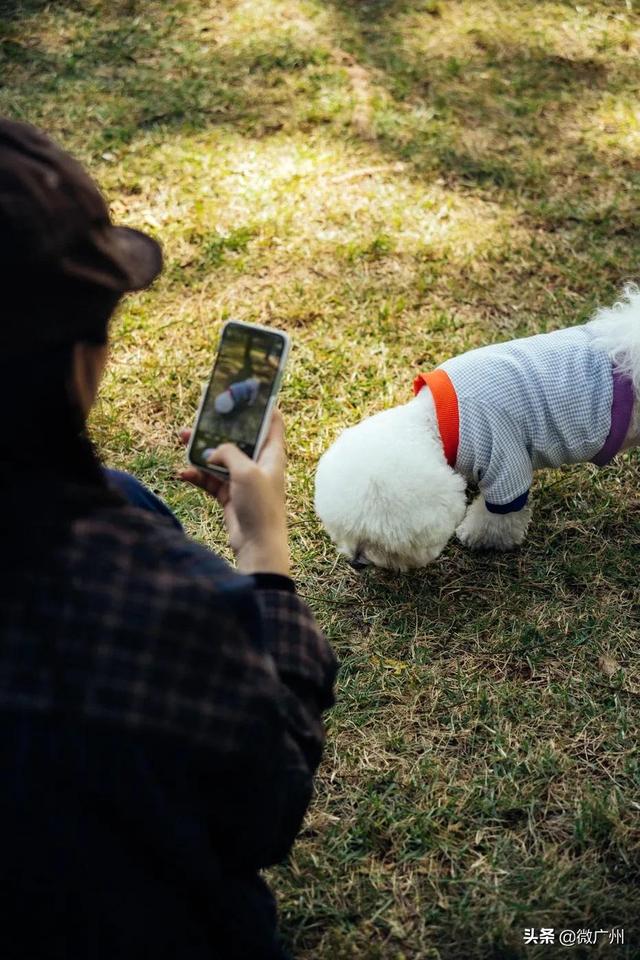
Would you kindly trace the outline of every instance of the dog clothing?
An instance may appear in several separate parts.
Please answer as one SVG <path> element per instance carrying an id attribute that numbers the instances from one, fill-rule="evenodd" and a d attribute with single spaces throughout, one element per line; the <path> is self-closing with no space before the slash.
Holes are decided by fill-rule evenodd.
<path id="1" fill-rule="evenodd" d="M 449 463 L 468 480 L 477 482 L 490 512 L 507 513 L 521 509 L 526 504 L 534 470 L 590 460 L 601 467 L 610 461 L 620 449 L 628 431 L 635 396 L 630 379 L 615 369 L 608 354 L 596 344 L 588 324 L 485 347 L 448 359 L 433 372 L 416 378 L 414 392 L 427 385 L 432 391 L 445 452 Z"/>
<path id="2" fill-rule="evenodd" d="M 224 415 L 234 412 L 237 407 L 250 406 L 255 402 L 260 388 L 260 382 L 257 378 L 254 377 L 233 383 L 225 390 L 218 394 L 214 402 L 214 406 L 217 413 Z"/>

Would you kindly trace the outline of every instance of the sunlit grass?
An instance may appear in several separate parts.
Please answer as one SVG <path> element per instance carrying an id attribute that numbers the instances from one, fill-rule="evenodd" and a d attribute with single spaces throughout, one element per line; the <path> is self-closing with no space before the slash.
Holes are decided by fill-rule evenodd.
<path id="1" fill-rule="evenodd" d="M 621 163 L 634 163 L 640 155 L 640 106 L 635 98 L 630 98 L 624 94 L 605 96 L 592 118 L 591 129 L 587 129 L 586 136 L 595 150 L 605 150 L 609 156 L 613 156 Z"/>
<path id="2" fill-rule="evenodd" d="M 183 456 L 175 429 L 190 422 L 213 356 L 221 322 L 228 317 L 285 327 L 293 338 L 292 360 L 281 398 L 288 426 L 292 542 L 297 578 L 343 661 L 338 696 L 316 800 L 289 865 L 273 871 L 286 934 L 298 958 L 470 959 L 544 956 L 521 942 L 523 927 L 628 928 L 627 944 L 615 956 L 637 957 L 640 771 L 638 759 L 638 457 L 633 453 L 602 473 L 582 466 L 540 476 L 535 484 L 536 520 L 527 545 L 514 556 L 474 556 L 453 545 L 429 571 L 401 577 L 382 573 L 358 577 L 339 562 L 312 514 L 313 473 L 318 457 L 338 431 L 365 414 L 409 397 L 413 373 L 473 345 L 577 323 L 614 296 L 622 280 L 639 276 L 638 187 L 639 21 L 635 3 L 429 0 L 271 0 L 6 1 L 0 4 L 0 106 L 7 113 L 42 125 L 82 158 L 105 189 L 117 221 L 147 229 L 164 242 L 166 270 L 153 289 L 126 301 L 113 325 L 112 361 L 93 427 L 105 460 L 132 470 L 166 497 L 192 534 L 220 550 L 226 545 L 216 507 L 173 480 Z"/>

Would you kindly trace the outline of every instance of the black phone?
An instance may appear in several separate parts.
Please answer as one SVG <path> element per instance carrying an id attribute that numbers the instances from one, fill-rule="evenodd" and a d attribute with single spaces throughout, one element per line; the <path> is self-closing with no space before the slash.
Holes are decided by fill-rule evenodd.
<path id="1" fill-rule="evenodd" d="M 248 457 L 256 459 L 267 433 L 290 347 L 290 338 L 282 331 L 236 321 L 228 321 L 224 326 L 212 374 L 201 400 L 187 453 L 189 462 L 195 466 L 221 476 L 228 476 L 224 467 L 210 465 L 207 458 L 216 447 L 227 442 L 235 443 Z"/>

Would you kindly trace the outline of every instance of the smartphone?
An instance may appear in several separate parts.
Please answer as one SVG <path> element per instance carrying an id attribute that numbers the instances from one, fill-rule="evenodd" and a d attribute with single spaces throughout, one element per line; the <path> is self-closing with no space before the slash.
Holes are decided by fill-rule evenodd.
<path id="1" fill-rule="evenodd" d="M 213 449 L 226 442 L 233 442 L 249 457 L 256 459 L 267 433 L 290 347 L 290 340 L 287 334 L 281 331 L 237 321 L 229 321 L 224 325 L 211 377 L 203 393 L 187 453 L 189 462 L 195 466 L 226 478 L 229 472 L 223 467 L 209 465 L 207 458 Z"/>

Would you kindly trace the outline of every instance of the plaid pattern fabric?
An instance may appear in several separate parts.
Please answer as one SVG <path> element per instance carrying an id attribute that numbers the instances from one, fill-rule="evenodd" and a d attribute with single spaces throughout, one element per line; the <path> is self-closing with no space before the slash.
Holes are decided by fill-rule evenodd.
<path id="1" fill-rule="evenodd" d="M 456 467 L 467 479 L 478 483 L 487 503 L 502 506 L 518 501 L 529 491 L 535 469 L 591 460 L 603 447 L 611 426 L 612 392 L 612 363 L 606 352 L 594 346 L 589 324 L 481 348 L 450 359 L 441 365 L 450 378 L 457 393 L 460 413 L 460 435 Z"/>
<path id="2" fill-rule="evenodd" d="M 308 610 L 285 577 L 239 575 L 219 558 L 186 538 L 170 519 L 123 503 L 106 488 L 57 489 L 36 470 L 19 480 L 11 475 L 11 502 L 21 524 L 5 524 L 4 553 L 14 561 L 0 579 L 0 753 L 3 781 L 0 835 L 5 883 L 0 890 L 6 920 L 4 932 L 10 955 L 51 960 L 85 957 L 95 960 L 184 957 L 194 960 L 274 960 L 285 957 L 278 944 L 274 902 L 258 871 L 287 857 L 308 807 L 324 736 L 320 712 L 331 703 L 336 660 Z"/>
<path id="3" fill-rule="evenodd" d="M 316 766 L 324 737 L 319 713 L 331 704 L 336 661 L 305 603 L 294 592 L 256 589 L 253 578 L 238 574 L 219 558 L 188 539 L 167 520 L 127 506 L 104 508 L 75 521 L 71 532 L 38 569 L 20 576 L 15 588 L 0 595 L 0 707 L 57 713 L 119 725 L 124 728 L 168 733 L 207 747 L 221 757 L 269 748 L 274 738 L 287 733 L 293 766 Z"/>

